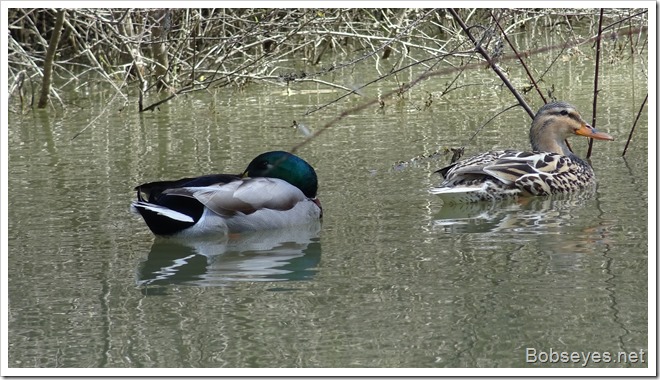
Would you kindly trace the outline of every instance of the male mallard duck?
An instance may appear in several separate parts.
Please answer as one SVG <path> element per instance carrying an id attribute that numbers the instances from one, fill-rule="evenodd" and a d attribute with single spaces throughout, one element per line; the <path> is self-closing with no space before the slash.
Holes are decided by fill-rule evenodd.
<path id="1" fill-rule="evenodd" d="M 141 215 L 152 232 L 156 235 L 185 237 L 219 233 L 263 230 L 297 225 L 320 219 L 322 214 L 320 202 L 316 197 L 318 185 L 315 171 L 306 161 L 292 154 L 282 151 L 272 151 L 260 155 L 253 159 L 243 173 L 238 175 L 224 174 L 216 174 L 170 181 L 151 182 L 137 186 L 137 201 L 132 202 L 131 209 Z"/>
<path id="2" fill-rule="evenodd" d="M 600 140 L 614 140 L 610 135 L 597 131 L 582 119 L 576 108 L 566 102 L 554 102 L 546 105 L 539 109 L 533 120 L 530 130 L 531 151 L 521 151 L 511 150 L 486 152 L 453 164 L 437 171 L 445 178 L 439 187 L 432 188 L 430 192 L 441 196 L 445 202 L 468 202 L 503 199 L 518 196 L 539 196 L 560 193 L 569 193 L 591 186 L 595 183 L 595 175 L 590 165 L 570 151 L 565 142 L 566 137 L 578 135 Z"/>

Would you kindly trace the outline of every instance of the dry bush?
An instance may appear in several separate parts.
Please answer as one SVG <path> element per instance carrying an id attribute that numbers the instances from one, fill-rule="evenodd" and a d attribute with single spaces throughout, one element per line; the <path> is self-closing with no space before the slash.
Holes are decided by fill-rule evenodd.
<path id="1" fill-rule="evenodd" d="M 256 81 L 288 86 L 303 82 L 314 82 L 344 91 L 336 100 L 358 93 L 363 88 L 385 79 L 390 80 L 399 93 L 409 90 L 410 84 L 401 84 L 397 75 L 400 70 L 413 67 L 420 77 L 443 69 L 458 73 L 483 59 L 447 9 L 66 9 L 61 37 L 53 64 L 56 81 L 49 93 L 59 99 L 58 93 L 82 81 L 101 80 L 113 85 L 117 96 L 128 102 L 128 94 L 138 92 L 138 111 L 153 110 L 159 105 L 187 92 L 230 86 L 242 87 Z M 596 35 L 599 17 L 597 9 L 501 9 L 492 13 L 487 9 L 459 9 L 458 13 L 476 37 L 477 44 L 497 59 L 513 59 L 502 37 L 521 28 L 542 27 L 557 29 L 565 36 L 566 46 L 575 46 Z M 16 9 L 9 9 L 9 93 L 15 104 L 19 98 L 22 109 L 29 109 L 44 75 L 43 70 L 49 43 L 55 24 L 56 9 Z M 616 59 L 615 53 L 641 54 L 646 43 L 644 31 L 647 23 L 646 10 L 626 9 L 608 9 L 605 13 L 605 33 L 617 40 L 607 59 Z M 361 88 L 348 88 L 333 81 L 336 71 L 358 65 L 370 65 L 374 76 L 365 80 Z M 577 36 L 572 30 L 577 23 L 588 29 L 589 36 Z M 495 18 L 503 28 L 497 29 Z M 154 101 L 144 105 L 145 99 Z M 456 84 L 451 82 L 446 91 Z"/>

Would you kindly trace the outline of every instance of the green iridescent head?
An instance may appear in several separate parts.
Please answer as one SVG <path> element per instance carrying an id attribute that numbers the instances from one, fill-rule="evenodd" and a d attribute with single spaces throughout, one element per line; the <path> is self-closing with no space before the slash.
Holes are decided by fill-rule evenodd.
<path id="1" fill-rule="evenodd" d="M 261 154 L 252 160 L 242 175 L 249 177 L 262 177 L 279 178 L 297 187 L 309 198 L 315 198 L 318 189 L 317 176 L 313 168 L 304 160 L 290 153 L 283 151 L 272 151 Z"/>

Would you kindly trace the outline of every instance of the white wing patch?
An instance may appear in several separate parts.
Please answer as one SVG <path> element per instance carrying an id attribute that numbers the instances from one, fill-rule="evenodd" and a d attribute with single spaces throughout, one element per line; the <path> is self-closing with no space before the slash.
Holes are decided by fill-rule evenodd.
<path id="1" fill-rule="evenodd" d="M 188 222 L 192 223 L 195 221 L 191 217 L 185 214 L 175 211 L 171 209 L 154 204 L 149 203 L 140 201 L 132 202 L 132 206 L 135 208 L 140 208 L 152 211 L 156 213 L 167 217 L 171 219 L 183 222 Z"/>

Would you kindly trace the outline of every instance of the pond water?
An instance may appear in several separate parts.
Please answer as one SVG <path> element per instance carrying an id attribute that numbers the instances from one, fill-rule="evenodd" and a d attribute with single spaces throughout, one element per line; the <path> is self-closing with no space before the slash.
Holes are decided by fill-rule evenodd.
<path id="1" fill-rule="evenodd" d="M 460 81 L 479 84 L 441 97 L 440 92 L 456 73 L 431 78 L 399 99 L 387 99 L 385 108 L 371 107 L 344 118 L 296 152 L 318 171 L 324 215 L 322 223 L 298 229 L 240 235 L 187 244 L 153 238 L 141 219 L 128 212 L 134 186 L 143 182 L 220 172 L 239 173 L 255 155 L 268 150 L 289 150 L 306 137 L 292 126 L 294 120 L 314 132 L 345 110 L 391 88 L 379 83 L 362 94 L 305 117 L 305 112 L 342 94 L 317 84 L 297 85 L 288 92 L 281 86 L 255 83 L 242 90 L 213 90 L 182 96 L 153 112 L 137 114 L 133 96 L 126 107 L 113 91 L 91 83 L 64 95 L 68 105 L 64 111 L 9 113 L 9 224 L 8 229 L 9 367 L 582 367 L 582 363 L 527 363 L 527 355 L 534 352 L 647 352 L 648 344 L 648 117 L 644 111 L 625 159 L 620 155 L 647 88 L 643 62 L 623 59 L 602 66 L 597 127 L 615 137 L 613 142 L 596 141 L 592 161 L 599 182 L 595 194 L 460 206 L 446 206 L 427 191 L 441 180 L 433 171 L 448 163 L 450 154 L 428 155 L 463 145 L 468 155 L 491 149 L 528 148 L 529 116 L 520 108 L 504 113 L 469 139 L 491 116 L 516 101 L 486 67 L 466 72 Z M 555 66 L 544 81 L 554 84 L 556 98 L 573 102 L 590 121 L 594 62 L 578 54 Z M 349 87 L 358 85 L 374 73 L 339 73 L 335 80 Z M 648 362 L 600 362 L 590 362 L 588 367 L 647 367 Z M 576 153 L 585 156 L 586 141 L 577 138 L 570 141 Z M 543 103 L 532 92 L 527 95 L 535 110 Z M 511 78 L 525 78 L 511 62 Z M 72 141 L 73 136 L 100 115 L 90 128 Z M 434 103 L 424 106 L 430 93 Z"/>

